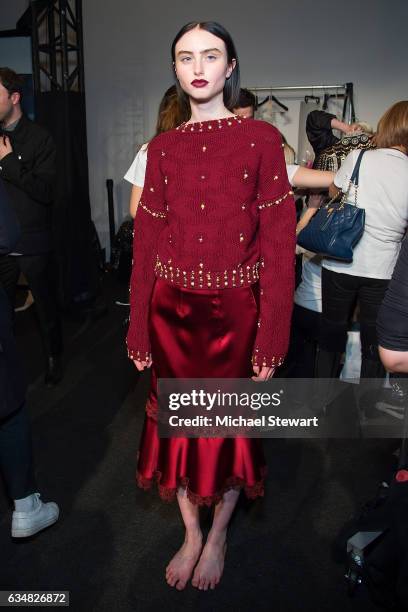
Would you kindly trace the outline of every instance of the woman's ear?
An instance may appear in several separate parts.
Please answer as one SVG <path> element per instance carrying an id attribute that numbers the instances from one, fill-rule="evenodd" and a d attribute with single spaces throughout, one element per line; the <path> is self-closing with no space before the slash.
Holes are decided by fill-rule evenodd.
<path id="1" fill-rule="evenodd" d="M 227 70 L 226 77 L 227 79 L 230 78 L 231 75 L 236 66 L 236 60 L 237 59 L 233 58 L 230 63 Z"/>

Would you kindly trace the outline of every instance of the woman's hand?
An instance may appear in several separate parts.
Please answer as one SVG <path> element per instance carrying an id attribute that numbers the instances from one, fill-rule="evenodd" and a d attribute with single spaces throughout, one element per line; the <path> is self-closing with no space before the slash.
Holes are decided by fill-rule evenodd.
<path id="1" fill-rule="evenodd" d="M 359 125 L 356 123 L 350 124 L 346 124 L 346 123 L 335 118 L 334 117 L 331 121 L 331 125 L 332 129 L 336 129 L 346 134 L 353 133 L 359 131 L 360 129 Z"/>
<path id="2" fill-rule="evenodd" d="M 273 375 L 275 371 L 275 368 L 271 367 L 267 367 L 253 366 L 253 370 L 255 374 L 252 378 L 253 381 L 258 382 L 263 382 L 269 380 Z"/>
<path id="3" fill-rule="evenodd" d="M 136 359 L 132 361 L 135 365 L 138 371 L 142 371 L 146 368 L 150 368 L 152 364 L 152 360 L 151 358 L 147 361 L 141 361 Z"/>
<path id="4" fill-rule="evenodd" d="M 319 194 L 314 194 L 310 196 L 307 209 L 301 218 L 296 227 L 296 235 L 298 235 L 308 224 L 311 219 L 319 209 L 322 205 L 325 197 Z"/>

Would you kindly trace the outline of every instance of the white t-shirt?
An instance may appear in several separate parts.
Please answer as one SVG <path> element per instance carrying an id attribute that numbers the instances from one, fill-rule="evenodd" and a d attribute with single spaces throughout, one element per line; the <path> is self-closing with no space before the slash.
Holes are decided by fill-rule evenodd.
<path id="1" fill-rule="evenodd" d="M 320 313 L 322 312 L 321 279 L 321 267 L 322 257 L 318 255 L 308 252 L 304 252 L 302 260 L 302 279 L 295 293 L 294 302 L 298 305 L 310 310 Z"/>
<path id="2" fill-rule="evenodd" d="M 386 148 L 366 151 L 361 162 L 357 200 L 358 206 L 365 209 L 365 226 L 363 236 L 354 249 L 353 260 L 350 264 L 324 258 L 323 267 L 336 272 L 375 279 L 390 279 L 400 250 L 401 242 L 408 224 L 408 157 L 398 150 Z M 335 185 L 346 192 L 359 151 L 354 149 L 346 158 L 334 178 Z M 348 197 L 349 202 L 354 202 L 354 187 L 351 187 Z"/>
<path id="3" fill-rule="evenodd" d="M 144 185 L 146 169 L 147 159 L 147 153 L 148 151 L 147 144 L 143 144 L 136 156 L 130 167 L 124 177 L 124 179 L 136 186 L 143 187 Z"/>
<path id="4" fill-rule="evenodd" d="M 286 164 L 287 173 L 288 175 L 289 182 L 293 187 L 293 180 L 295 175 L 299 168 L 299 165 L 295 164 Z"/>

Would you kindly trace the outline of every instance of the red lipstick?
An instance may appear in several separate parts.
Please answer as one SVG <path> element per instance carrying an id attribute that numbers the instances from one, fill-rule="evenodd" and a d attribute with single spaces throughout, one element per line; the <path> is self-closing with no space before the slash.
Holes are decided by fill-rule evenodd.
<path id="1" fill-rule="evenodd" d="M 208 81 L 204 80 L 193 80 L 191 84 L 195 87 L 200 88 L 205 87 L 208 83 Z"/>

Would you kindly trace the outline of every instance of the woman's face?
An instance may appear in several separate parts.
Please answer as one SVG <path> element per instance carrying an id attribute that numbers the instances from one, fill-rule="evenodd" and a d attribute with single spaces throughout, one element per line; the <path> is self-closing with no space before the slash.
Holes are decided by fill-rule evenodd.
<path id="1" fill-rule="evenodd" d="M 175 51 L 175 71 L 181 87 L 186 94 L 193 99 L 204 102 L 212 99 L 223 92 L 225 81 L 231 74 L 236 62 L 233 60 L 232 64 L 228 64 L 226 47 L 223 40 L 208 32 L 197 27 L 183 35 L 176 44 Z"/>

